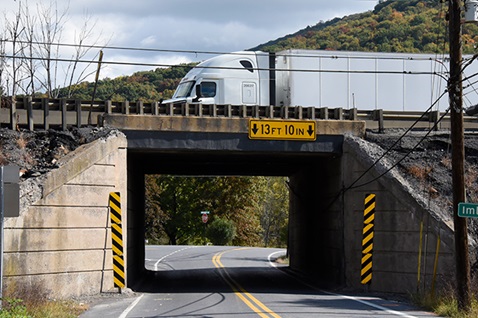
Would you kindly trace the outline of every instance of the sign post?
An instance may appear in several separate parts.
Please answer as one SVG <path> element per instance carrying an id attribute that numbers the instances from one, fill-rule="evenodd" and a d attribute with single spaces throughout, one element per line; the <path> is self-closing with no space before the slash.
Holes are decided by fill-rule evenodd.
<path id="1" fill-rule="evenodd" d="M 203 237 L 204 235 L 204 239 L 206 242 L 206 228 L 208 220 L 208 215 L 211 213 L 208 211 L 201 211 L 201 215 L 202 221 L 204 224 L 204 232 Z"/>
<path id="2" fill-rule="evenodd" d="M 201 211 L 202 218 L 202 222 L 205 223 L 209 222 L 208 221 L 208 216 L 210 212 L 208 211 Z"/>

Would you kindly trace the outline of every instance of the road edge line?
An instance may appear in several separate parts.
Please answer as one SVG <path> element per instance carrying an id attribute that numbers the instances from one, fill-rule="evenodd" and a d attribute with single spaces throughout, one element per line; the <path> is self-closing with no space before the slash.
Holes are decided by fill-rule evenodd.
<path id="1" fill-rule="evenodd" d="M 277 254 L 283 251 L 278 251 L 270 254 L 268 257 L 269 264 L 284 274 L 297 280 L 308 287 L 320 292 L 330 295 L 336 296 L 347 299 L 355 301 L 376 309 L 383 311 L 390 314 L 407 318 L 418 318 L 418 317 L 404 313 L 388 309 L 388 308 L 378 305 L 372 303 L 355 297 L 325 291 L 305 282 L 299 278 L 285 271 L 280 270 L 280 269 L 277 265 L 273 263 L 271 259 L 273 254 Z"/>
<path id="2" fill-rule="evenodd" d="M 137 305 L 144 295 L 145 294 L 142 294 L 129 305 L 118 318 L 126 318 L 129 312 L 131 312 L 134 308 Z"/>

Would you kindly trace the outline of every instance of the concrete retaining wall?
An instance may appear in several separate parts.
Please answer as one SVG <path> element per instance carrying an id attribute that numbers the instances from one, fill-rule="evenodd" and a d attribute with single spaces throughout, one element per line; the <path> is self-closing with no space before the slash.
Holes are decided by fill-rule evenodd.
<path id="1" fill-rule="evenodd" d="M 409 293 L 425 290 L 429 291 L 434 281 L 435 258 L 438 238 L 440 239 L 438 262 L 436 270 L 435 286 L 438 287 L 455 279 L 454 246 L 454 234 L 449 221 L 433 213 L 425 200 L 418 197 L 416 191 L 397 175 L 392 176 L 388 174 L 375 180 L 388 167 L 378 164 L 373 167 L 365 177 L 354 185 L 369 184 L 346 191 L 344 199 L 344 246 L 346 277 L 346 286 L 354 288 L 365 288 L 360 282 L 364 200 L 367 193 L 376 193 L 375 226 L 373 261 L 373 276 L 372 283 L 369 287 L 372 291 Z M 379 154 L 366 151 L 365 141 L 351 137 L 345 138 L 342 170 L 343 174 L 344 186 L 348 186 L 359 177 L 372 165 Z"/>
<path id="2" fill-rule="evenodd" d="M 23 284 L 30 286 L 41 286 L 51 297 L 62 298 L 83 295 L 96 294 L 113 289 L 113 282 L 110 221 L 108 205 L 109 192 L 121 192 L 122 206 L 126 207 L 126 172 L 127 142 L 125 136 L 118 132 L 104 139 L 97 140 L 81 147 L 59 160 L 60 167 L 37 179 L 28 180 L 21 184 L 21 217 L 5 219 L 4 276 L 6 284 L 14 287 Z"/>

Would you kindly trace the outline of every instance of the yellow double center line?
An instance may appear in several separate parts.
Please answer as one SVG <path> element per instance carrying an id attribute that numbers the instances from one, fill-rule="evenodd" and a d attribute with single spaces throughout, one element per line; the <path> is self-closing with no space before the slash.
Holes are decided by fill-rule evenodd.
<path id="1" fill-rule="evenodd" d="M 236 296 L 240 299 L 251 309 L 261 317 L 269 317 L 280 318 L 280 316 L 275 313 L 266 306 L 256 298 L 241 287 L 229 274 L 221 262 L 220 259 L 223 254 L 227 252 L 244 249 L 246 248 L 238 248 L 236 249 L 230 250 L 217 253 L 213 256 L 212 261 L 216 268 L 220 269 L 220 274 L 224 280 L 231 288 Z"/>

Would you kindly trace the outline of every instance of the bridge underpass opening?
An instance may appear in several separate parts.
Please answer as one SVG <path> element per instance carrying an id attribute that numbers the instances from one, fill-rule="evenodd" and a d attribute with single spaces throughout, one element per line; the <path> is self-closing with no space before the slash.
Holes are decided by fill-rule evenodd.
<path id="1" fill-rule="evenodd" d="M 289 202 L 288 249 L 291 269 L 308 275 L 310 278 L 328 285 L 339 285 L 345 282 L 344 263 L 344 251 L 343 214 L 340 193 L 342 185 L 341 157 L 339 153 L 263 152 L 197 151 L 140 151 L 128 150 L 128 179 L 127 284 L 131 288 L 141 290 L 140 282 L 151 276 L 151 272 L 145 268 L 145 187 L 146 175 L 173 175 L 178 177 L 193 176 L 258 176 L 275 177 L 282 176 L 288 178 Z"/>
<path id="2" fill-rule="evenodd" d="M 288 179 L 283 177 L 231 176 L 189 176 L 167 175 L 146 175 L 146 198 L 145 225 L 146 245 L 196 245 L 282 247 L 287 247 L 287 234 L 289 203 Z M 158 267 L 149 265 L 153 260 L 145 259 L 145 268 Z"/>

